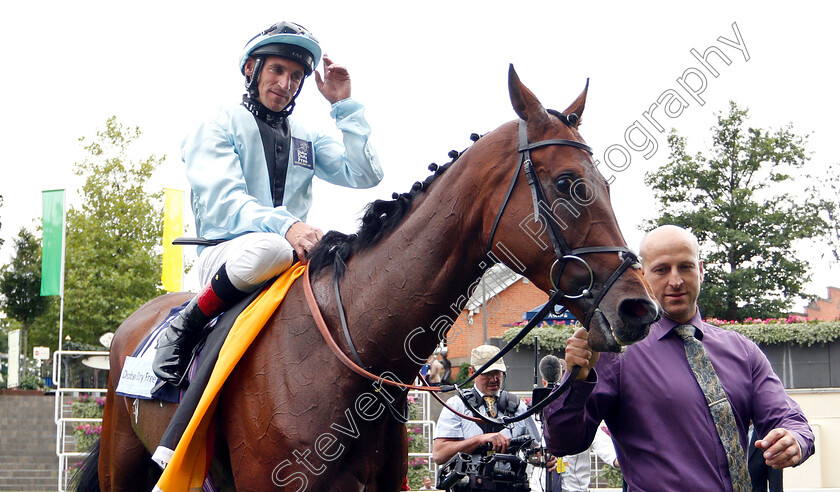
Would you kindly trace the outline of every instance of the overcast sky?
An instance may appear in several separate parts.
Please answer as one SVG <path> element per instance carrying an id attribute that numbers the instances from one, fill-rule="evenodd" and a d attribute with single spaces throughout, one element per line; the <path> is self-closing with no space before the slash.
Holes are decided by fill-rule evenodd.
<path id="1" fill-rule="evenodd" d="M 5 245 L 0 250 L 0 263 L 7 262 L 18 228 L 40 222 L 42 189 L 68 188 L 68 200 L 78 205 L 79 178 L 72 173 L 74 163 L 83 157 L 77 138 L 94 135 L 111 115 L 145 133 L 132 154 L 137 158 L 166 154 L 167 160 L 154 179 L 153 186 L 187 189 L 179 146 L 185 134 L 218 106 L 238 103 L 243 88 L 238 69 L 239 50 L 257 32 L 279 20 L 294 20 L 316 34 L 326 52 L 351 70 L 354 96 L 365 104 L 374 144 L 385 167 L 386 179 L 373 190 L 344 190 L 318 182 L 309 222 L 326 230 L 355 231 L 360 210 L 370 201 L 404 191 L 427 176 L 429 162 L 446 163 L 448 150 L 468 147 L 470 132 L 485 133 L 516 117 L 508 98 L 506 73 L 510 62 L 547 108 L 565 109 L 591 79 L 581 134 L 596 150 L 603 174 L 616 176 L 612 189 L 613 204 L 629 246 L 638 249 L 641 222 L 656 215 L 656 205 L 642 177 L 668 161 L 666 138 L 645 115 L 645 111 L 667 131 L 672 127 L 688 138 L 691 153 L 711 148 L 710 128 L 731 99 L 751 110 L 750 125 L 774 129 L 791 122 L 798 133 L 811 133 L 808 148 L 814 153 L 808 167 L 814 174 L 840 158 L 836 22 L 840 8 L 832 3 L 755 2 L 623 3 L 574 2 L 350 2 L 326 1 L 276 2 L 150 1 L 130 3 L 110 0 L 106 2 L 5 2 L 0 15 L 0 112 L 0 135 L 3 151 L 0 218 Z M 295 114 L 332 132 L 327 105 L 311 80 L 304 87 Z M 809 291 L 824 297 L 826 285 L 840 285 L 838 267 L 820 258 L 819 249 L 807 243 L 801 247 L 815 258 L 815 275 Z M 689 104 L 677 118 L 665 116 L 662 109 L 649 110 L 663 95 L 677 93 Z M 625 140 L 625 131 L 636 122 L 651 134 L 647 151 L 633 151 Z M 690 51 L 704 52 L 715 45 L 731 64 L 710 56 L 714 77 Z M 623 146 L 632 160 L 624 164 L 617 150 L 603 156 L 615 144 Z M 695 99 L 678 80 L 696 89 L 701 83 L 705 80 L 703 92 Z M 641 131 L 634 132 L 637 144 L 644 138 Z"/>

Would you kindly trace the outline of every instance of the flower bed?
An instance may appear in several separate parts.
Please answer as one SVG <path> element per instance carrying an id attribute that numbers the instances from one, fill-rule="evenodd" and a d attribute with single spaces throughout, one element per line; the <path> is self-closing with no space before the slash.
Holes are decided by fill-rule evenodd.
<path id="1" fill-rule="evenodd" d="M 740 333 L 757 343 L 769 345 L 774 344 L 791 343 L 806 346 L 828 343 L 840 339 L 840 321 L 825 321 L 793 315 L 786 318 L 778 318 L 764 319 L 748 318 L 741 322 L 709 318 L 704 321 L 722 328 Z"/>
<path id="2" fill-rule="evenodd" d="M 104 411 L 105 397 L 93 397 L 90 395 L 81 395 L 78 399 L 70 402 L 71 410 L 71 414 L 73 418 L 102 418 Z M 102 426 L 98 423 L 86 422 L 82 422 L 75 426 L 73 431 L 76 442 L 76 447 L 78 452 L 86 452 L 90 447 L 99 437 L 101 433 Z"/>

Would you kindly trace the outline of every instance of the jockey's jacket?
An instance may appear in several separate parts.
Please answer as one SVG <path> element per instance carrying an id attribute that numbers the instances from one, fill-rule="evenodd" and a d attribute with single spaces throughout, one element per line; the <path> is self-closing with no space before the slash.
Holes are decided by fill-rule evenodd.
<path id="1" fill-rule="evenodd" d="M 330 183 L 353 188 L 369 188 L 379 183 L 384 175 L 376 153 L 369 143 L 370 128 L 364 117 L 364 107 L 351 97 L 332 105 L 331 114 L 343 136 L 343 142 L 325 134 L 305 128 L 292 115 L 271 126 L 258 119 L 244 106 L 220 109 L 215 117 L 201 124 L 198 129 L 186 137 L 182 144 L 182 158 L 186 165 L 187 177 L 192 189 L 191 200 L 198 235 L 208 239 L 230 239 L 251 232 L 274 232 L 284 236 L 291 225 L 298 221 L 305 221 L 312 202 L 312 180 L 315 175 Z M 287 159 L 285 182 L 279 186 L 282 196 L 276 196 L 278 187 L 274 169 L 283 169 L 274 162 L 276 156 L 282 156 L 281 161 Z"/>

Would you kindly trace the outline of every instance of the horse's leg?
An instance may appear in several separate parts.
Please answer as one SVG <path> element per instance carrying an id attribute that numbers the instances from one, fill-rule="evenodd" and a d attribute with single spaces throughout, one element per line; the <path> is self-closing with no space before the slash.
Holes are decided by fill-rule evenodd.
<path id="1" fill-rule="evenodd" d="M 102 428 L 99 467 L 100 486 L 102 491 L 148 491 L 154 486 L 159 471 L 151 460 L 151 456 L 132 428 L 131 416 L 124 398 L 116 395 L 113 380 L 109 382 Z"/>
<path id="2" fill-rule="evenodd" d="M 395 449 L 385 455 L 388 457 L 385 464 L 380 469 L 376 479 L 376 490 L 383 491 L 399 490 L 404 478 L 407 476 L 407 461 L 408 445 L 407 436 L 404 425 L 388 423 L 393 425 L 393 431 L 385 435 L 395 436 L 399 436 L 397 442 L 391 441 Z"/>
<path id="3" fill-rule="evenodd" d="M 154 486 L 160 473 L 159 467 L 151 461 L 150 449 L 143 445 L 149 440 L 140 438 L 133 427 L 134 417 L 131 407 L 132 400 L 116 395 L 115 390 L 118 384 L 125 358 L 133 353 L 135 349 L 147 334 L 165 318 L 171 308 L 182 303 L 192 295 L 188 294 L 169 294 L 150 301 L 130 316 L 116 331 L 110 347 L 110 371 L 103 419 L 98 470 L 101 490 L 106 491 L 114 490 L 119 491 L 130 490 L 147 491 Z M 157 424 L 165 427 L 167 420 Z M 154 421 L 154 412 L 150 416 Z"/>

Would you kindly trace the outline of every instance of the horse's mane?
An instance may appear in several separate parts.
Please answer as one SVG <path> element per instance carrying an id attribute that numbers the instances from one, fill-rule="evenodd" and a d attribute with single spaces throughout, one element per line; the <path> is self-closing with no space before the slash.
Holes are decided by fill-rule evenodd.
<path id="1" fill-rule="evenodd" d="M 405 217 L 411 209 L 414 199 L 423 192 L 459 158 L 462 152 L 452 150 L 448 154 L 452 161 L 440 166 L 434 163 L 429 165 L 432 174 L 423 181 L 415 182 L 408 193 L 393 193 L 391 200 L 376 200 L 368 204 L 362 217 L 360 229 L 354 234 L 347 235 L 337 231 L 331 231 L 324 235 L 320 242 L 309 254 L 309 267 L 313 276 L 326 267 L 335 266 L 334 275 L 339 278 L 343 275 L 346 260 L 353 254 L 373 246 L 387 233 L 393 230 Z M 474 133 L 470 137 L 474 143 L 481 137 Z"/>

